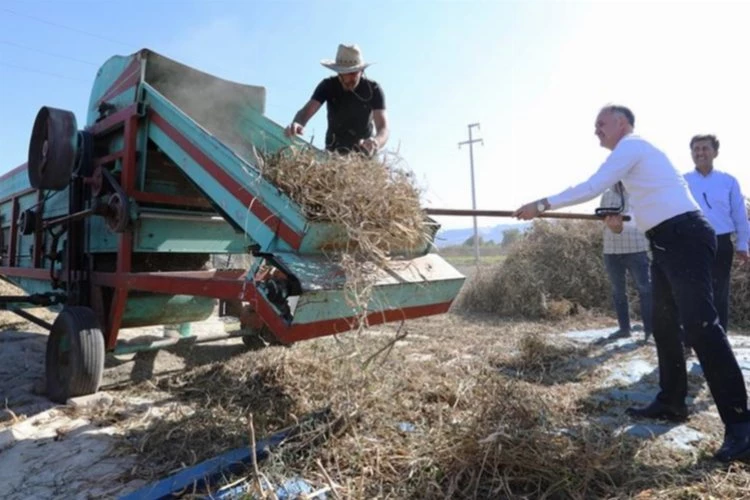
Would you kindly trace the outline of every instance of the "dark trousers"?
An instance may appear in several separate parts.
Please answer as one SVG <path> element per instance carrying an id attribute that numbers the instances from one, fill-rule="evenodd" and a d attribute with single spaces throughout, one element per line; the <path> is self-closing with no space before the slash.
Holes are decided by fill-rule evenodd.
<path id="1" fill-rule="evenodd" d="M 731 269 L 734 257 L 734 246 L 731 240 L 731 234 L 724 234 L 717 236 L 717 249 L 715 258 L 712 267 L 712 279 L 714 302 L 721 325 L 726 333 L 728 330 L 730 282 Z M 685 346 L 691 346 L 684 331 L 682 331 L 682 339 Z"/>
<path id="2" fill-rule="evenodd" d="M 626 273 L 629 272 L 635 283 L 638 291 L 640 308 L 644 331 L 649 333 L 653 332 L 652 319 L 652 305 L 651 286 L 649 274 L 649 261 L 647 251 L 621 254 L 604 254 L 604 262 L 611 284 L 614 307 L 617 315 L 619 330 L 630 332 L 631 328 L 626 281 Z"/>
<path id="3" fill-rule="evenodd" d="M 742 373 L 718 317 L 713 298 L 712 271 L 717 249 L 717 240 L 715 232 L 701 213 L 697 211 L 680 215 L 666 221 L 647 231 L 653 255 L 651 270 L 654 319 L 654 333 L 659 363 L 660 392 L 656 398 L 667 405 L 683 406 L 687 395 L 687 375 L 680 334 L 680 323 L 684 326 L 685 333 L 698 358 L 719 413 L 725 425 L 750 421 L 750 414 L 747 408 L 747 396 Z"/>
<path id="4" fill-rule="evenodd" d="M 731 240 L 731 234 L 724 234 L 717 237 L 718 246 L 715 260 L 713 266 L 713 280 L 714 302 L 721 324 L 726 332 L 728 329 L 729 305 L 730 283 L 730 275 L 735 251 L 733 242 Z"/>

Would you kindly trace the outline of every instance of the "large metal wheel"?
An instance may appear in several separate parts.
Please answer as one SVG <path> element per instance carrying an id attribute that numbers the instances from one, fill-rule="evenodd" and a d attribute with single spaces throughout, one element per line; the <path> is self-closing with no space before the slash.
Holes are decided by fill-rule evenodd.
<path id="1" fill-rule="evenodd" d="M 96 393 L 100 386 L 104 370 L 105 352 L 104 338 L 96 315 L 91 308 L 76 306 L 66 306 L 58 316 L 53 324 L 47 343 L 46 358 L 46 386 L 49 399 L 58 403 L 65 403 L 68 398 Z"/>
<path id="2" fill-rule="evenodd" d="M 57 191 L 65 189 L 69 183 L 76 160 L 78 145 L 78 135 L 76 118 L 72 112 L 49 107 L 42 107 L 39 111 L 35 120 L 29 145 L 28 162 L 28 175 L 31 186 L 36 189 L 53 190 Z"/>

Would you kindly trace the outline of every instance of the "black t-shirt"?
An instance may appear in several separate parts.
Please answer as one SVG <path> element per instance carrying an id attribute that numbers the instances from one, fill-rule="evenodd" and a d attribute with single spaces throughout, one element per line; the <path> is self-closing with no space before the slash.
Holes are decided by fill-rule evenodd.
<path id="1" fill-rule="evenodd" d="M 326 149 L 333 151 L 347 152 L 353 148 L 359 141 L 373 136 L 374 126 L 372 119 L 372 110 L 385 110 L 385 101 L 384 94 L 381 88 L 375 81 L 362 77 L 357 87 L 352 91 L 345 91 L 336 75 L 322 80 L 313 93 L 312 98 L 322 104 L 327 102 L 327 116 L 328 126 L 326 134 Z"/>

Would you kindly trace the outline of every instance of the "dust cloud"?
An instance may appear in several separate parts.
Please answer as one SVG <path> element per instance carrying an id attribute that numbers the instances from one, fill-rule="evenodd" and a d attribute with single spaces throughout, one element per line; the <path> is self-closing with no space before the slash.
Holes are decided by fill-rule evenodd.
<path id="1" fill-rule="evenodd" d="M 243 159 L 255 166 L 257 157 L 254 151 L 253 144 L 247 132 L 242 130 L 248 108 L 263 114 L 265 105 L 265 88 L 257 86 L 244 85 L 224 80 L 156 55 L 152 54 L 147 65 L 146 82 L 167 98 L 197 123 Z"/>

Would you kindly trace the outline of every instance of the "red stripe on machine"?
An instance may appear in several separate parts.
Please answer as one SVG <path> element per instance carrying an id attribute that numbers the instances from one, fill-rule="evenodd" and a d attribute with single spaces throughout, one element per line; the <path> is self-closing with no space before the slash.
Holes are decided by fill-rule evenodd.
<path id="1" fill-rule="evenodd" d="M 120 94 L 129 88 L 139 83 L 141 74 L 141 60 L 137 57 L 135 57 L 107 90 L 98 101 L 99 104 Z"/>
<path id="2" fill-rule="evenodd" d="M 250 302 L 264 321 L 279 340 L 284 343 L 290 343 L 338 333 L 344 333 L 357 327 L 358 317 L 339 318 L 310 323 L 288 325 L 276 312 L 267 300 L 253 287 L 246 287 L 243 300 Z M 441 303 L 387 310 L 370 313 L 366 318 L 366 324 L 373 325 L 445 313 L 450 309 L 452 301 Z"/>
<path id="3" fill-rule="evenodd" d="M 267 226 L 275 232 L 294 249 L 298 249 L 301 243 L 302 236 L 297 233 L 282 220 L 265 206 L 259 199 L 254 196 L 222 169 L 197 147 L 184 136 L 165 119 L 154 111 L 150 109 L 149 116 L 153 124 L 157 126 L 207 172 Z"/>

